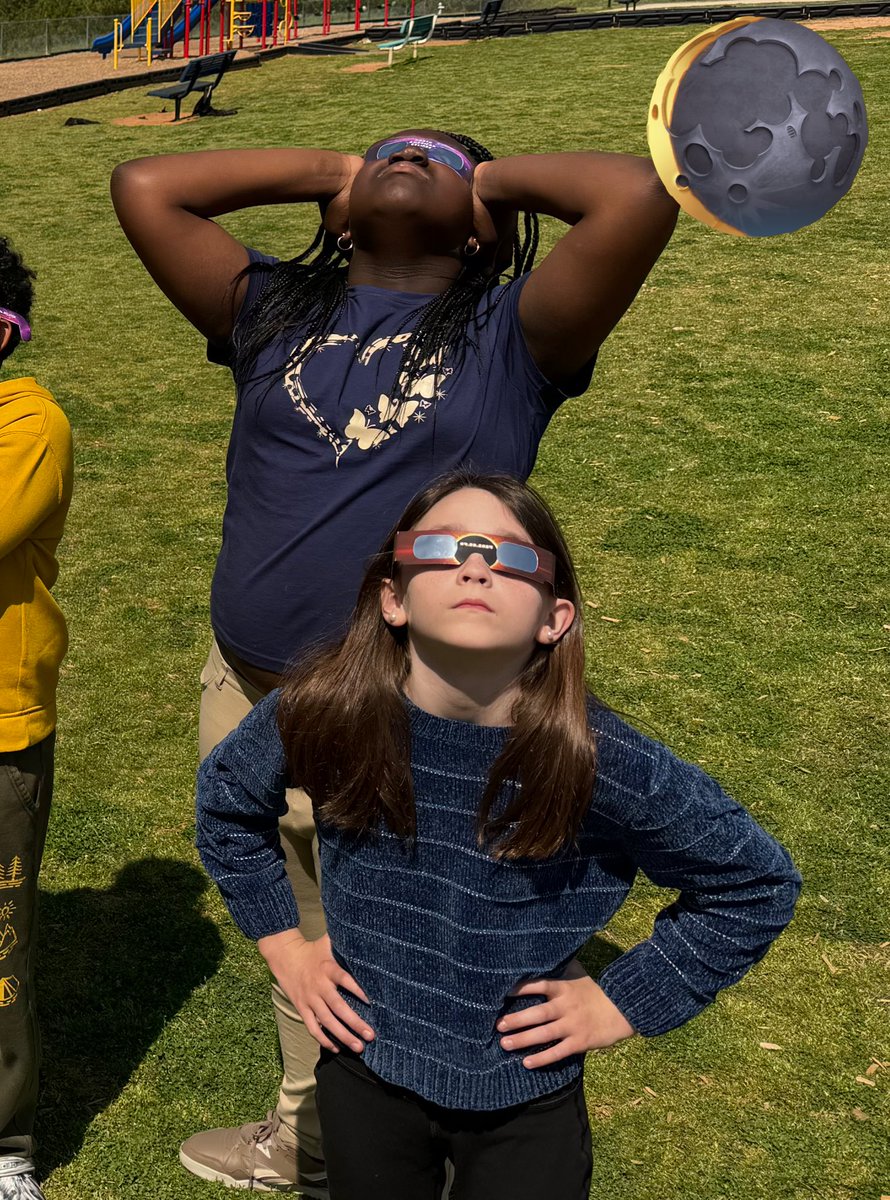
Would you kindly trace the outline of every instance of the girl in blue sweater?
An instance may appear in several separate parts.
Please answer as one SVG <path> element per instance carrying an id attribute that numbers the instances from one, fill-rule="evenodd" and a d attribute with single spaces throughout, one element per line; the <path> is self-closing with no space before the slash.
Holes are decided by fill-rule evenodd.
<path id="1" fill-rule="evenodd" d="M 302 664 L 204 761 L 198 779 L 198 845 L 240 929 L 253 939 L 323 1050 L 316 1077 L 331 1200 L 432 1200 L 441 1193 L 447 1158 L 455 1165 L 454 1197 L 463 1200 L 587 1199 L 591 1173 L 590 1137 L 582 1088 L 583 1055 L 628 1037 L 664 1033 L 691 1018 L 752 966 L 790 919 L 800 880 L 785 851 L 705 773 L 633 730 L 586 691 L 579 591 L 568 550 L 550 510 L 531 488 L 509 478 L 460 472 L 443 477 L 414 499 L 366 573 L 349 633 Z M 304 939 L 277 835 L 287 785 L 311 795 L 318 825 L 327 934 Z M 680 894 L 658 917 L 650 937 L 613 961 L 595 983 L 576 960 L 579 949 L 620 908 L 638 871 Z"/>

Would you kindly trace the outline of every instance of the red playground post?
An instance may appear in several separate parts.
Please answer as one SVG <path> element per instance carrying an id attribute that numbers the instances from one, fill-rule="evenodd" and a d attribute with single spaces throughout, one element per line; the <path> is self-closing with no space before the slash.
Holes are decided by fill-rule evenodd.
<path id="1" fill-rule="evenodd" d="M 411 0 L 410 11 L 410 18 L 414 19 L 415 11 L 415 0 Z"/>
<path id="2" fill-rule="evenodd" d="M 184 13 L 185 23 L 184 27 L 183 58 L 189 60 L 189 38 L 191 14 L 191 4 L 190 0 L 185 0 L 184 9 Z"/>
<path id="3" fill-rule="evenodd" d="M 384 0 L 384 11 L 383 20 L 384 26 L 388 26 L 389 22 L 389 0 Z"/>
<path id="4" fill-rule="evenodd" d="M 354 30 L 359 31 L 361 27 L 361 0 L 355 0 Z"/>
<path id="5" fill-rule="evenodd" d="M 272 47 L 277 46 L 278 40 L 278 25 L 279 21 L 278 8 L 278 0 L 273 0 L 273 19 L 272 42 Z"/>
<path id="6" fill-rule="evenodd" d="M 220 0 L 219 7 L 219 51 L 222 52 L 225 50 L 225 35 L 226 17 L 225 8 L 226 0 Z"/>
<path id="7" fill-rule="evenodd" d="M 323 34 L 328 34 L 331 30 L 331 0 L 323 0 L 323 8 L 322 31 Z"/>

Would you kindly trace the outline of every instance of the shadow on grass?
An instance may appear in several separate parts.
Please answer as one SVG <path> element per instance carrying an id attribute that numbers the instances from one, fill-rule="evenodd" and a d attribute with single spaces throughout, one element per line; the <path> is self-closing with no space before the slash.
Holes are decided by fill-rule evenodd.
<path id="1" fill-rule="evenodd" d="M 625 952 L 621 947 L 601 936 L 593 935 L 578 954 L 578 959 L 593 978 L 597 978 L 611 962 L 621 956 Z"/>
<path id="2" fill-rule="evenodd" d="M 126 865 L 108 890 L 84 888 L 57 894 L 41 894 L 38 1000 L 43 1041 L 43 1076 L 36 1132 L 42 1176 L 71 1160 L 81 1147 L 90 1121 L 116 1099 L 169 1019 L 174 1016 L 195 989 L 214 973 L 222 957 L 222 941 L 213 922 L 199 912 L 199 901 L 209 882 L 198 868 L 173 860 L 149 858 Z"/>

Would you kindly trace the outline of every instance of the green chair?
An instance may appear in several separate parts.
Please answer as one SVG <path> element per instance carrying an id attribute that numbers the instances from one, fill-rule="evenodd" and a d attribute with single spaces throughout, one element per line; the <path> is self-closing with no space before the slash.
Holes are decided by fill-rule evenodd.
<path id="1" fill-rule="evenodd" d="M 417 47 L 430 39 L 434 30 L 437 19 L 436 14 L 411 18 L 401 24 L 398 38 L 391 41 L 379 44 L 379 49 L 388 51 L 388 61 L 387 66 L 392 66 L 394 52 L 410 45 L 413 49 L 412 58 L 417 59 Z"/>

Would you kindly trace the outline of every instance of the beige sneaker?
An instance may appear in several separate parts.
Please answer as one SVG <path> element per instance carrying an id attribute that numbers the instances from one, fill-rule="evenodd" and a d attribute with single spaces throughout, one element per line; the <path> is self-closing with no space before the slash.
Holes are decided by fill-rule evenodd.
<path id="1" fill-rule="evenodd" d="M 303 1150 L 285 1141 L 281 1135 L 279 1114 L 273 1110 L 268 1113 L 264 1121 L 246 1124 L 236 1128 L 218 1128 L 195 1134 L 180 1146 L 180 1161 L 187 1170 L 206 1180 L 220 1182 L 230 1187 L 257 1190 L 295 1192 L 320 1200 L 330 1200 L 324 1161 L 310 1156 Z"/>

